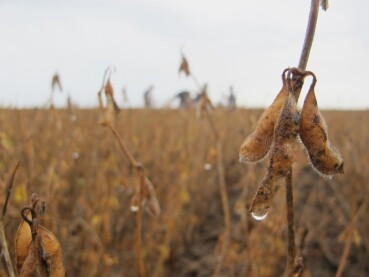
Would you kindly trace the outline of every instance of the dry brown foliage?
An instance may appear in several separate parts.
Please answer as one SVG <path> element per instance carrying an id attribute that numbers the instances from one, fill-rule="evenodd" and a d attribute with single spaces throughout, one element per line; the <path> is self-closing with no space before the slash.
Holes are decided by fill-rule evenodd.
<path id="1" fill-rule="evenodd" d="M 49 110 L 34 109 L 30 110 L 1 110 L 0 121 L 3 131 L 0 138 L 0 180 L 7 180 L 13 170 L 14 157 L 22 156 L 22 165 L 18 171 L 8 207 L 5 226 L 11 257 L 15 257 L 13 239 L 19 225 L 19 212 L 28 201 L 27 196 L 36 191 L 46 199 L 48 206 L 41 223 L 57 237 L 62 247 L 66 276 L 135 276 L 134 228 L 136 215 L 129 210 L 130 201 L 135 192 L 137 181 L 133 169 L 105 128 L 96 127 L 100 111 L 76 109 L 77 120 L 71 122 L 68 110 L 58 110 L 61 124 L 56 124 Z M 194 109 L 186 112 L 174 110 L 122 110 L 115 126 L 136 158 L 141 160 L 155 189 L 162 208 L 160 216 L 156 219 L 144 213 L 142 231 L 143 243 L 142 248 L 147 272 L 152 276 L 208 276 L 213 274 L 216 261 L 214 251 L 224 230 L 222 207 L 215 168 L 204 170 L 204 166 L 215 153 L 212 132 L 205 121 L 197 121 Z M 369 247 L 368 232 L 369 190 L 366 182 L 369 178 L 367 147 L 369 136 L 369 111 L 322 111 L 322 113 L 329 128 L 331 141 L 345 158 L 345 175 L 340 174 L 328 182 L 314 173 L 302 147 L 297 147 L 293 177 L 297 182 L 295 194 L 296 234 L 304 226 L 308 231 L 302 252 L 306 276 L 335 276 L 345 244 L 339 237 L 351 220 L 351 194 L 365 199 L 354 223 L 355 232 L 351 232 L 358 243 L 352 244 L 343 275 L 367 276 L 369 272 L 367 265 Z M 232 231 L 228 257 L 224 264 L 224 276 L 237 276 L 281 276 L 284 270 L 286 250 L 285 201 L 282 191 L 276 195 L 267 218 L 260 225 L 248 216 L 248 207 L 268 165 L 268 159 L 246 167 L 235 159 L 242 141 L 256 126 L 262 110 L 236 109 L 232 111 L 216 108 L 212 114 L 220 132 L 224 148 L 223 157 L 230 207 L 237 206 L 237 213 L 233 212 L 231 217 Z M 0 203 L 4 203 L 4 195 L 0 193 Z M 4 189 L 6 184 L 0 181 L 0 188 Z M 4 275 L 6 270 L 1 267 L 0 272 Z"/>

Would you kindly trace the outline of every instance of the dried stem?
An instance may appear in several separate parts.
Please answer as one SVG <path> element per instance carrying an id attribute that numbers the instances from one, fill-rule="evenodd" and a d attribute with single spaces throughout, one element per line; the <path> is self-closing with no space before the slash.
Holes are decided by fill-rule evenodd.
<path id="1" fill-rule="evenodd" d="M 118 133 L 116 129 L 112 124 L 108 124 L 109 129 L 111 130 L 113 134 L 116 138 L 123 152 L 126 156 L 130 162 L 132 166 L 137 168 L 139 165 L 139 163 L 135 160 L 133 156 L 130 152 L 126 145 Z"/>
<path id="2" fill-rule="evenodd" d="M 287 268 L 285 274 L 287 276 L 293 276 L 293 274 L 297 265 L 296 262 L 296 256 L 295 233 L 293 199 L 292 171 L 292 170 L 292 167 L 286 177 L 286 197 L 287 205 L 288 239 L 288 247 Z M 319 7 L 319 0 L 311 0 L 310 12 L 308 22 L 307 29 L 305 34 L 305 38 L 302 50 L 300 57 L 298 68 L 302 70 L 306 69 L 307 64 L 313 41 L 317 22 Z M 301 80 L 298 80 L 298 86 L 295 92 L 296 99 L 298 99 L 303 83 Z"/>
<path id="3" fill-rule="evenodd" d="M 145 267 L 142 255 L 142 223 L 143 211 L 141 203 L 142 203 L 144 186 L 145 178 L 144 168 L 142 164 L 137 161 L 133 156 L 120 136 L 116 129 L 111 123 L 107 125 L 115 137 L 119 144 L 121 149 L 126 156 L 130 162 L 132 166 L 136 168 L 139 184 L 139 201 L 138 210 L 136 216 L 135 241 L 136 261 L 137 271 L 140 277 L 145 277 L 146 275 L 145 271 Z"/>
<path id="4" fill-rule="evenodd" d="M 15 273 L 11 258 L 9 253 L 6 236 L 5 235 L 4 222 L 4 218 L 6 214 L 7 207 L 12 189 L 13 184 L 15 175 L 18 168 L 20 164 L 20 161 L 18 161 L 10 177 L 5 191 L 6 195 L 4 204 L 2 214 L 0 221 L 0 242 L 2 250 L 2 254 L 4 258 L 8 273 L 10 277 L 16 277 Z"/>
<path id="5" fill-rule="evenodd" d="M 222 203 L 222 207 L 224 215 L 224 225 L 225 227 L 224 232 L 224 236 L 220 255 L 215 269 L 214 276 L 219 276 L 222 268 L 223 262 L 226 256 L 227 250 L 229 246 L 230 241 L 231 227 L 231 217 L 230 213 L 228 196 L 227 194 L 223 161 L 223 149 L 219 134 L 214 123 L 213 118 L 208 109 L 204 109 L 206 110 L 206 115 L 209 125 L 216 140 L 217 150 L 217 168 L 219 181 L 220 193 Z"/>
<path id="6" fill-rule="evenodd" d="M 319 0 L 312 0 L 311 5 L 307 29 L 305 34 L 305 38 L 302 51 L 300 57 L 298 68 L 304 70 L 306 69 L 308 60 L 312 45 L 314 37 L 317 21 L 318 17 L 319 5 Z"/>
<path id="7" fill-rule="evenodd" d="M 12 189 L 15 176 L 17 170 L 20 164 L 20 162 L 19 160 L 14 168 L 12 173 L 8 181 L 7 187 L 6 190 L 6 196 L 3 208 L 1 220 L 3 221 L 5 216 L 9 199 Z"/>
<path id="8" fill-rule="evenodd" d="M 138 168 L 139 190 L 139 201 L 140 205 L 138 206 L 138 210 L 136 216 L 136 223 L 135 238 L 136 260 L 136 264 L 139 274 L 140 277 L 144 277 L 146 276 L 144 263 L 142 255 L 142 223 L 143 211 L 141 203 L 142 203 L 144 184 L 145 178 L 143 166 Z"/>
<path id="9" fill-rule="evenodd" d="M 346 238 L 344 248 L 335 277 L 341 277 L 343 273 L 345 267 L 349 256 L 352 244 L 352 234 L 355 229 L 356 220 L 358 216 L 358 214 L 363 203 L 361 202 L 362 203 L 358 203 L 356 209 L 353 209 L 353 211 L 351 215 L 351 219 L 349 224 L 347 227 L 347 232 L 348 234 Z"/>
<path id="10" fill-rule="evenodd" d="M 219 276 L 222 268 L 223 262 L 226 256 L 230 241 L 231 227 L 231 218 L 229 205 L 229 201 L 226 188 L 225 173 L 223 162 L 223 150 L 222 143 L 220 138 L 219 133 L 214 123 L 212 115 L 206 107 L 205 111 L 207 120 L 214 137 L 216 141 L 217 149 L 217 167 L 219 183 L 222 206 L 224 217 L 224 227 L 225 225 L 223 241 L 220 255 L 217 259 L 216 267 L 214 272 L 214 276 Z M 193 80 L 199 88 L 200 90 L 202 89 L 200 84 L 191 72 L 191 76 Z"/>
<path id="11" fill-rule="evenodd" d="M 221 253 L 219 261 L 216 266 L 214 276 L 219 276 L 222 266 L 224 260 L 226 256 L 227 250 L 229 246 L 230 241 L 231 225 L 231 218 L 230 214 L 229 203 L 226 187 L 225 177 L 224 170 L 223 162 L 222 143 L 218 138 L 217 143 L 217 166 L 219 182 L 222 205 L 224 216 L 224 223 L 225 227 L 224 234 L 224 240 L 222 246 Z"/>
<path id="12" fill-rule="evenodd" d="M 287 245 L 288 249 L 287 263 L 286 276 L 292 276 L 295 269 L 296 250 L 295 237 L 294 214 L 293 199 L 293 195 L 292 172 L 292 168 L 291 168 L 288 173 L 286 177 L 286 203 L 287 207 L 288 237 Z"/>

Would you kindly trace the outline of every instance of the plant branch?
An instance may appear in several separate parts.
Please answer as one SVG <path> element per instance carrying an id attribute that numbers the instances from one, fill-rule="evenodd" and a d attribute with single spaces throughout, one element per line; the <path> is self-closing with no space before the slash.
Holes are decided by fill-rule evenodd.
<path id="1" fill-rule="evenodd" d="M 108 126 L 111 131 L 116 138 L 119 144 L 121 149 L 128 159 L 133 167 L 137 168 L 139 165 L 139 163 L 135 160 L 133 156 L 120 136 L 117 131 L 115 127 L 111 124 L 108 124 Z"/>
<path id="2" fill-rule="evenodd" d="M 292 167 L 286 177 L 286 193 L 288 236 L 288 252 L 287 263 L 286 276 L 293 276 L 293 274 L 297 265 L 296 262 L 296 255 L 295 232 L 293 198 L 292 171 Z M 299 69 L 304 70 L 306 69 L 312 45 L 313 41 L 318 17 L 319 7 L 319 0 L 311 0 L 310 12 L 303 46 L 298 66 Z M 304 82 L 301 79 L 295 80 L 296 87 L 295 92 L 296 99 L 298 99 L 303 83 Z"/>
<path id="3" fill-rule="evenodd" d="M 287 244 L 288 250 L 287 263 L 286 276 L 292 276 L 295 269 L 296 250 L 295 237 L 294 213 L 293 198 L 293 192 L 292 173 L 292 169 L 291 167 L 286 177 L 286 194 L 287 216 L 288 233 Z"/>
<path id="4" fill-rule="evenodd" d="M 311 3 L 310 11 L 307 28 L 305 35 L 305 38 L 298 66 L 298 68 L 304 70 L 306 69 L 310 53 L 314 37 L 317 22 L 319 9 L 319 0 L 312 0 Z"/>
<path id="5" fill-rule="evenodd" d="M 356 208 L 351 213 L 351 219 L 345 231 L 347 231 L 347 236 L 345 242 L 344 248 L 335 277 L 341 277 L 345 268 L 350 252 L 352 244 L 352 235 L 355 229 L 355 226 L 358 215 L 361 207 L 362 207 L 363 202 L 359 202 L 361 203 L 358 203 Z"/>
<path id="6" fill-rule="evenodd" d="M 4 223 L 4 219 L 6 214 L 7 207 L 12 189 L 16 172 L 20 164 L 20 161 L 18 161 L 12 172 L 12 173 L 7 184 L 6 191 L 5 190 L 6 196 L 2 212 L 2 215 L 0 221 L 0 242 L 2 250 L 2 254 L 3 254 L 8 273 L 10 277 L 16 277 L 15 273 L 11 258 L 9 253 L 6 236 L 5 233 Z"/>
<path id="7" fill-rule="evenodd" d="M 5 220 L 4 219 L 6 212 L 8 203 L 12 189 L 15 176 L 17 170 L 20 164 L 20 160 L 19 160 L 14 168 L 12 173 L 8 181 L 6 191 L 6 196 L 3 208 L 1 220 Z"/>
<path id="8" fill-rule="evenodd" d="M 144 171 L 143 166 L 139 167 L 137 172 L 139 181 L 139 203 L 138 210 L 136 216 L 136 222 L 135 239 L 136 259 L 137 267 L 139 274 L 140 277 L 144 277 L 146 276 L 144 263 L 142 255 L 142 223 L 143 211 L 141 203 L 142 203 L 145 178 Z"/>
<path id="9" fill-rule="evenodd" d="M 215 277 L 220 275 L 220 272 L 222 268 L 223 262 L 226 256 L 230 241 L 231 227 L 231 216 L 229 206 L 229 201 L 226 188 L 225 173 L 223 161 L 223 150 L 222 143 L 220 138 L 219 133 L 215 125 L 212 115 L 209 111 L 208 107 L 206 107 L 205 110 L 206 117 L 211 130 L 216 141 L 217 149 L 217 167 L 219 183 L 222 206 L 224 217 L 224 227 L 225 225 L 223 242 L 222 244 L 220 256 L 219 255 L 214 273 Z M 201 92 L 202 88 L 196 77 L 191 72 L 190 76 L 198 87 Z"/>
<path id="10" fill-rule="evenodd" d="M 145 178 L 144 168 L 142 164 L 137 161 L 133 156 L 120 136 L 116 129 L 111 123 L 107 125 L 115 137 L 119 144 L 121 149 L 128 159 L 131 165 L 136 168 L 137 172 L 138 182 L 139 180 L 138 188 L 139 192 L 138 205 L 138 210 L 136 216 L 135 241 L 136 262 L 137 272 L 140 277 L 146 277 L 144 261 L 142 255 L 142 225 L 143 211 L 142 206 L 143 194 Z"/>

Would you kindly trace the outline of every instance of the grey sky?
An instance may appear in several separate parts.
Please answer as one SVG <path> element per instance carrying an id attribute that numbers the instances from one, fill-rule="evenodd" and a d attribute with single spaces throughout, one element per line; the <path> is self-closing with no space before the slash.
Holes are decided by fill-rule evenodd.
<path id="1" fill-rule="evenodd" d="M 65 89 L 70 92 L 74 101 L 83 106 L 97 105 L 96 92 L 101 84 L 102 74 L 108 65 L 115 65 L 117 71 L 111 78 L 119 102 L 121 98 L 121 90 L 125 85 L 131 103 L 135 106 L 142 104 L 142 93 L 151 84 L 156 85 L 153 94 L 157 104 L 162 105 L 175 93 L 183 89 L 195 90 L 194 83 L 177 74 L 181 46 L 189 59 L 191 68 L 198 79 L 209 84 L 209 92 L 214 101 L 220 101 L 231 84 L 235 88 L 239 104 L 247 106 L 267 106 L 281 87 L 280 74 L 285 67 L 297 64 L 303 41 L 310 2 L 306 0 L 253 1 L 241 0 L 234 1 L 196 0 L 176 1 L 172 0 L 98 1 L 93 0 L 33 1 L 0 0 L 0 105 L 33 106 L 45 103 L 50 93 L 50 81 L 54 71 L 58 71 Z M 369 54 L 369 22 L 367 14 L 369 10 L 369 0 L 330 0 L 330 8 L 326 13 L 320 10 L 317 30 L 308 68 L 316 73 L 318 80 L 316 91 L 319 105 L 326 108 L 369 108 L 369 94 L 367 82 Z M 65 102 L 66 95 L 58 95 L 56 100 L 60 104 Z"/>

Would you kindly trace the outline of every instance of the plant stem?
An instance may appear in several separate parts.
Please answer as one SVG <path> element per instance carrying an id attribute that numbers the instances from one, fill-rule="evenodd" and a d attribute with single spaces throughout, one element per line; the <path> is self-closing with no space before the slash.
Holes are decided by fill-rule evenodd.
<path id="1" fill-rule="evenodd" d="M 220 193 L 222 205 L 224 216 L 224 225 L 225 227 L 224 232 L 224 236 L 220 255 L 218 259 L 214 274 L 214 276 L 219 276 L 222 268 L 223 262 L 226 256 L 230 241 L 231 227 L 231 218 L 229 206 L 229 202 L 226 187 L 225 174 L 223 162 L 223 149 L 218 130 L 217 130 L 213 120 L 213 118 L 208 109 L 204 109 L 206 110 L 206 115 L 210 128 L 212 131 L 213 135 L 216 140 L 217 150 L 217 168 L 219 181 Z"/>
<path id="2" fill-rule="evenodd" d="M 142 168 L 141 167 L 138 171 L 139 187 L 140 191 L 139 196 L 139 204 L 137 213 L 136 218 L 135 242 L 136 254 L 136 258 L 137 268 L 140 277 L 144 277 L 146 276 L 144 263 L 142 256 L 142 223 L 143 211 L 141 203 L 142 203 L 144 184 L 145 176 Z"/>
<path id="3" fill-rule="evenodd" d="M 126 145 L 118 133 L 116 129 L 112 124 L 108 124 L 109 129 L 111 130 L 113 134 L 116 138 L 119 144 L 121 149 L 128 159 L 130 161 L 131 165 L 137 168 L 139 164 L 134 158 L 132 154 L 130 152 Z"/>
<path id="4" fill-rule="evenodd" d="M 144 168 L 141 163 L 138 162 L 133 156 L 120 136 L 116 129 L 112 124 L 108 124 L 109 128 L 115 137 L 119 144 L 121 149 L 128 159 L 131 165 L 136 168 L 137 171 L 139 191 L 138 210 L 136 216 L 135 241 L 136 263 L 138 275 L 141 277 L 145 277 L 146 275 L 145 271 L 145 267 L 142 255 L 142 223 L 143 211 L 141 203 L 142 203 L 144 186 L 145 178 Z"/>
<path id="5" fill-rule="evenodd" d="M 352 244 L 352 235 L 355 229 L 355 226 L 358 215 L 363 203 L 361 202 L 357 203 L 357 207 L 356 208 L 352 208 L 351 217 L 350 221 L 346 229 L 348 234 L 345 240 L 344 250 L 343 251 L 335 277 L 341 277 L 344 271 L 350 252 Z"/>
<path id="6" fill-rule="evenodd" d="M 11 258 L 9 252 L 4 227 L 4 218 L 6 213 L 7 207 L 12 189 L 13 184 L 15 175 L 18 168 L 20 164 L 20 161 L 18 161 L 10 177 L 5 191 L 6 195 L 1 217 L 0 220 L 0 243 L 2 250 L 2 254 L 3 254 L 8 273 L 10 277 L 16 277 L 15 273 Z"/>
<path id="7" fill-rule="evenodd" d="M 230 241 L 231 227 L 231 216 L 229 206 L 229 201 L 226 188 L 225 173 L 223 161 L 223 150 L 222 143 L 220 138 L 219 133 L 214 123 L 212 115 L 206 107 L 205 111 L 207 120 L 209 124 L 211 130 L 216 141 L 217 149 L 217 167 L 219 183 L 222 206 L 224 217 L 224 227 L 225 225 L 223 241 L 221 249 L 221 253 L 217 261 L 216 267 L 214 272 L 214 276 L 219 276 L 222 268 L 223 262 L 226 256 Z M 201 92 L 202 88 L 196 77 L 192 73 L 190 75 L 195 83 L 198 87 Z"/>
<path id="8" fill-rule="evenodd" d="M 4 219 L 6 212 L 9 199 L 11 193 L 14 180 L 16 172 L 20 164 L 20 162 L 19 160 L 14 168 L 7 185 L 6 192 L 6 196 L 3 208 L 1 220 L 5 220 Z"/>
<path id="9" fill-rule="evenodd" d="M 287 263 L 286 276 L 292 276 L 295 268 L 296 251 L 295 236 L 294 216 L 293 197 L 293 193 L 292 172 L 292 168 L 291 168 L 288 173 L 286 177 L 286 200 L 287 210 L 288 240 L 287 245 L 288 243 L 288 250 Z"/>
<path id="10" fill-rule="evenodd" d="M 308 60 L 312 45 L 314 37 L 317 22 L 319 9 L 319 0 L 312 0 L 310 10 L 307 29 L 305 34 L 305 38 L 302 51 L 300 57 L 298 68 L 304 70 L 306 69 Z"/>
<path id="11" fill-rule="evenodd" d="M 296 260 L 295 230 L 294 219 L 293 196 L 292 173 L 292 167 L 286 177 L 286 191 L 287 213 L 288 237 L 288 248 L 287 267 L 285 275 L 288 276 L 293 276 L 295 268 Z M 313 41 L 318 17 L 319 7 L 319 0 L 311 0 L 310 12 L 308 22 L 307 29 L 305 34 L 305 38 L 298 66 L 298 69 L 305 70 L 307 65 Z M 303 83 L 302 81 L 299 81 L 297 90 L 295 92 L 296 99 L 298 99 Z"/>

